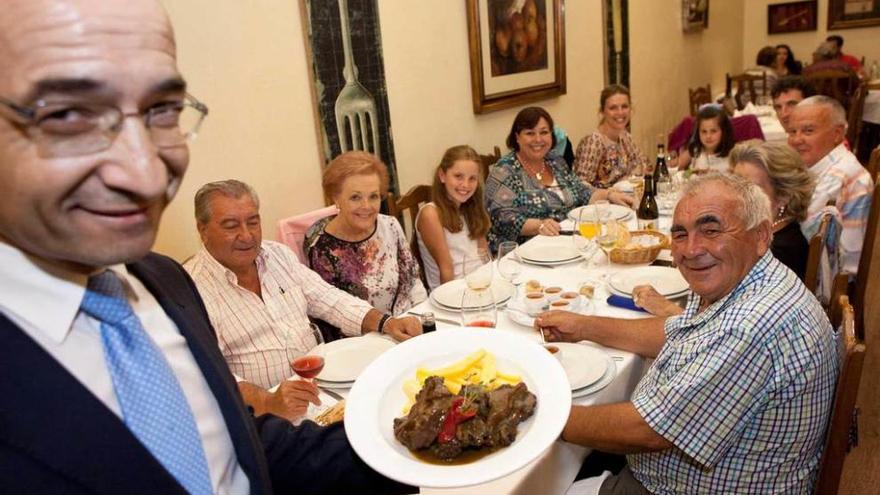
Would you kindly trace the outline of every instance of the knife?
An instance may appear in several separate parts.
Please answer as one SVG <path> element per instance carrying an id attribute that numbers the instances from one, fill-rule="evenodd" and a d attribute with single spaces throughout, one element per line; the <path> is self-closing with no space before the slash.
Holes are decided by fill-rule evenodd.
<path id="1" fill-rule="evenodd" d="M 638 306 L 633 302 L 632 298 L 615 294 L 613 294 L 608 297 L 607 302 L 610 306 L 613 306 L 640 312 L 648 312 L 642 308 Z"/>

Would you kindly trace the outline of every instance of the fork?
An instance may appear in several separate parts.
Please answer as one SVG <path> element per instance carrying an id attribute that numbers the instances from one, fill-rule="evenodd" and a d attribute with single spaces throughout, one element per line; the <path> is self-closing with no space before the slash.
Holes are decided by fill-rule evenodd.
<path id="1" fill-rule="evenodd" d="M 340 91 L 335 103 L 335 114 L 338 134 L 342 153 L 353 150 L 368 151 L 376 155 L 380 155 L 377 120 L 377 109 L 374 98 L 369 92 L 358 80 L 358 70 L 353 57 L 347 0 L 339 0 L 339 5 L 342 34 L 345 67 L 343 73 L 346 84 Z M 346 132 L 346 121 L 350 132 Z"/>

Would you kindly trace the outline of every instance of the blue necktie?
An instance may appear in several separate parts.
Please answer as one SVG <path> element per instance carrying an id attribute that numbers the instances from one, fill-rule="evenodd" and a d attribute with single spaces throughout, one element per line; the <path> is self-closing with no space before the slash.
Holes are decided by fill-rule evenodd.
<path id="1" fill-rule="evenodd" d="M 190 494 L 208 494 L 212 492 L 205 454 L 192 412 L 177 379 L 165 358 L 146 332 L 126 299 L 121 281 L 110 270 L 90 278 L 81 307 L 82 311 L 100 321 L 104 353 L 116 395 L 121 407 L 125 425 Z"/>

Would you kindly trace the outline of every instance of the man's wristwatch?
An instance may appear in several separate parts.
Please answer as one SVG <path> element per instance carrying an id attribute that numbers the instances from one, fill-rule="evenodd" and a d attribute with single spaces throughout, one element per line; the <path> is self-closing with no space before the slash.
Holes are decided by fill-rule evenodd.
<path id="1" fill-rule="evenodd" d="M 387 322 L 391 317 L 391 315 L 387 314 L 383 314 L 379 321 L 377 328 L 377 332 L 380 334 L 384 334 L 384 327 Z"/>

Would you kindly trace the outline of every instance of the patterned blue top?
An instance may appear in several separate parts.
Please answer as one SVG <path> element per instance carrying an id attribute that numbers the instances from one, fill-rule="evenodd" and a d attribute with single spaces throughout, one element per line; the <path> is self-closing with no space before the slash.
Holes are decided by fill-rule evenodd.
<path id="1" fill-rule="evenodd" d="M 575 174 L 570 171 L 564 159 L 550 151 L 545 157 L 545 165 L 551 170 L 560 188 L 546 187 L 527 173 L 517 158 L 515 152 L 511 152 L 501 158 L 491 170 L 485 184 L 485 200 L 491 219 L 491 227 L 487 237 L 493 252 L 501 241 L 514 241 L 523 242 L 529 238 L 520 234 L 523 224 L 531 218 L 563 220 L 571 209 L 588 203 L 592 195 L 592 189 L 581 182 Z"/>
<path id="2" fill-rule="evenodd" d="M 837 332 L 833 330 L 820 304 L 791 271 L 767 252 L 733 291 L 698 314 L 700 296 L 692 295 L 683 314 L 666 320 L 666 342 L 651 368 L 633 393 L 633 404 L 651 428 L 675 445 L 669 450 L 627 456 L 635 477 L 653 494 L 732 493 L 811 493 L 817 476 L 840 364 L 842 346 Z"/>

